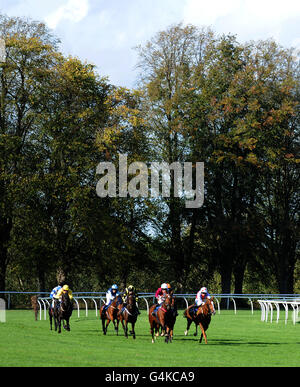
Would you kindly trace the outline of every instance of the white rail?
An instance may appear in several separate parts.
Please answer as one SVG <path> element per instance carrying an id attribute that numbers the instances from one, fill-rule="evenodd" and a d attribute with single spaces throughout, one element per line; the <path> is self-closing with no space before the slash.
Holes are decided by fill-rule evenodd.
<path id="1" fill-rule="evenodd" d="M 278 323 L 280 318 L 280 304 L 284 308 L 285 314 L 285 324 L 287 324 L 289 313 L 289 305 L 292 309 L 292 320 L 294 325 L 300 320 L 298 316 L 300 307 L 300 300 L 286 301 L 288 300 L 257 300 L 261 308 L 261 321 L 266 322 L 270 319 L 271 324 L 273 321 L 273 305 L 276 309 L 276 323 Z"/>

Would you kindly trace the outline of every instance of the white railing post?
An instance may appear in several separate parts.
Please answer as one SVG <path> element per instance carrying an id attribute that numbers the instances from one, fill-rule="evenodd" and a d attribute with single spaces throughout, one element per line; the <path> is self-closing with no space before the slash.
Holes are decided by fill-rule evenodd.
<path id="1" fill-rule="evenodd" d="M 268 302 L 271 313 L 270 319 L 270 323 L 272 323 L 273 319 L 273 310 L 272 301 L 270 301 Z"/>
<path id="2" fill-rule="evenodd" d="M 94 298 L 91 299 L 93 300 L 95 306 L 96 314 L 96 318 L 97 316 L 97 303 Z"/>
<path id="3" fill-rule="evenodd" d="M 253 303 L 251 299 L 250 298 L 248 299 L 250 302 L 251 308 L 251 312 L 253 316 L 254 311 L 253 310 Z"/>
<path id="4" fill-rule="evenodd" d="M 285 301 L 285 303 L 283 303 L 283 305 L 285 309 L 285 324 L 287 324 L 288 316 L 288 305 Z"/>
<path id="5" fill-rule="evenodd" d="M 277 316 L 276 321 L 278 324 L 280 315 L 280 310 L 279 303 L 278 302 L 274 302 L 275 305 L 277 310 Z"/>
<path id="6" fill-rule="evenodd" d="M 41 314 L 42 316 L 42 306 L 40 300 L 39 302 L 39 298 L 37 301 L 39 305 L 39 310 L 40 308 L 39 312 L 40 316 L 40 321 L 42 319 Z"/>
<path id="7" fill-rule="evenodd" d="M 80 317 L 80 313 L 79 306 L 77 299 L 75 297 L 73 298 L 77 306 L 78 319 Z"/>
<path id="8" fill-rule="evenodd" d="M 188 308 L 189 304 L 188 306 L 188 302 L 186 298 L 187 297 L 183 297 L 184 300 L 186 304 L 186 308 Z"/>
<path id="9" fill-rule="evenodd" d="M 86 301 L 83 297 L 82 300 L 84 301 L 85 305 L 86 313 L 86 317 L 88 317 L 88 306 Z"/>
<path id="10" fill-rule="evenodd" d="M 236 308 L 236 303 L 234 299 L 232 298 L 231 298 L 233 302 L 234 306 L 234 310 L 235 314 L 237 313 Z"/>
<path id="11" fill-rule="evenodd" d="M 141 297 L 145 300 L 147 308 L 147 315 L 149 312 L 149 305 L 148 301 L 145 297 Z"/>
<path id="12" fill-rule="evenodd" d="M 218 314 L 220 314 L 220 304 L 217 298 L 214 298 L 214 300 L 216 300 L 218 308 Z"/>
<path id="13" fill-rule="evenodd" d="M 43 304 L 44 314 L 44 320 L 46 320 L 46 305 L 43 299 L 40 299 Z"/>

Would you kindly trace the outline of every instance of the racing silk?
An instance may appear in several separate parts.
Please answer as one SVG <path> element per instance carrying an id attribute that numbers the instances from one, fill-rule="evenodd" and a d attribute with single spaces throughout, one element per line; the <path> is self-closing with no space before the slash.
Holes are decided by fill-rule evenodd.
<path id="1" fill-rule="evenodd" d="M 166 293 L 167 295 L 166 291 L 165 294 L 162 289 L 160 288 L 162 287 L 158 288 L 155 294 L 155 298 L 157 299 L 158 304 L 161 304 L 163 302 L 162 298 Z"/>
<path id="2" fill-rule="evenodd" d="M 111 288 L 107 291 L 106 296 L 106 305 L 109 305 L 115 298 L 120 296 L 120 293 L 118 291 L 114 294 L 113 295 L 112 290 Z"/>
<path id="3" fill-rule="evenodd" d="M 61 288 L 54 297 L 56 299 L 60 299 L 62 295 L 63 291 L 63 289 Z M 68 290 L 68 294 L 71 301 L 73 298 L 72 291 L 70 290 Z"/>
<path id="4" fill-rule="evenodd" d="M 50 298 L 53 299 L 53 298 L 58 292 L 62 287 L 59 285 L 53 289 L 50 294 Z"/>
<path id="5" fill-rule="evenodd" d="M 128 289 L 126 289 L 122 296 L 123 303 L 125 303 L 127 297 L 130 293 L 129 293 Z M 134 292 L 131 293 L 135 298 L 136 302 L 138 302 L 138 295 L 134 294 L 136 293 Z"/>
<path id="6" fill-rule="evenodd" d="M 195 302 L 197 306 L 199 306 L 205 303 L 206 298 L 210 299 L 211 298 L 209 293 L 206 293 L 203 298 L 201 295 L 201 291 L 199 291 L 196 296 Z"/>

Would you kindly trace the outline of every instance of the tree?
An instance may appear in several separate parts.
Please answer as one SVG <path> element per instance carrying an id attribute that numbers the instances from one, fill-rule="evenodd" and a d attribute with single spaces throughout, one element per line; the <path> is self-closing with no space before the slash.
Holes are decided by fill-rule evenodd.
<path id="1" fill-rule="evenodd" d="M 44 69 L 53 67 L 55 60 L 55 50 L 59 41 L 50 35 L 43 24 L 34 22 L 28 23 L 18 18 L 9 18 L 0 16 L 0 33 L 5 43 L 6 51 L 6 61 L 0 65 L 0 92 L 1 96 L 0 107 L 0 211 L 0 228 L 1 232 L 0 245 L 0 288 L 4 291 L 7 265 L 9 261 L 9 248 L 15 220 L 15 212 L 18 207 L 19 200 L 22 196 L 22 188 L 21 179 L 25 177 L 30 169 L 35 158 L 31 138 L 36 131 L 38 116 L 36 112 L 37 105 L 36 90 L 41 89 L 43 82 L 42 74 Z"/>

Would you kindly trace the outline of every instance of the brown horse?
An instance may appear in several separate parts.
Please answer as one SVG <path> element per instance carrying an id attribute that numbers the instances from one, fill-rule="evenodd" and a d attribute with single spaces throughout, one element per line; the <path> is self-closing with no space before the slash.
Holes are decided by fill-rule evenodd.
<path id="1" fill-rule="evenodd" d="M 149 314 L 150 332 L 152 336 L 152 343 L 154 343 L 154 333 L 157 337 L 159 334 L 159 329 L 162 328 L 162 336 L 165 336 L 165 342 L 167 343 L 172 341 L 173 335 L 173 330 L 176 318 L 176 313 L 174 313 L 175 302 L 175 298 L 169 294 L 164 297 L 164 301 L 156 312 L 156 316 L 152 314 L 157 305 L 152 305 L 149 310 Z"/>
<path id="2" fill-rule="evenodd" d="M 213 297 L 210 299 L 207 298 L 204 304 L 198 307 L 197 311 L 195 313 L 191 313 L 191 310 L 192 306 L 185 310 L 184 315 L 187 319 L 187 329 L 185 333 L 187 336 L 188 329 L 193 321 L 196 325 L 196 330 L 195 337 L 197 334 L 197 327 L 199 326 L 201 330 L 201 336 L 199 342 L 200 343 L 201 343 L 204 336 L 205 341 L 206 345 L 207 343 L 207 338 L 206 331 L 208 328 L 211 321 L 211 315 L 216 313 L 215 312 L 214 306 L 212 302 L 213 301 Z"/>
<path id="3" fill-rule="evenodd" d="M 183 315 L 187 320 L 187 327 L 185 332 L 185 336 L 189 335 L 188 334 L 188 332 L 192 323 L 194 322 L 195 324 L 196 332 L 195 330 L 194 336 L 197 336 L 198 332 L 198 326 L 196 321 L 195 318 L 196 317 L 195 304 L 191 305 L 185 310 Z"/>
<path id="4" fill-rule="evenodd" d="M 106 335 L 108 327 L 111 321 L 112 322 L 114 326 L 115 330 L 118 336 L 119 319 L 118 314 L 119 311 L 118 306 L 123 303 L 121 299 L 122 298 L 118 297 L 116 299 L 112 301 L 110 305 L 105 309 L 104 310 L 105 306 L 104 304 L 100 309 L 100 317 L 102 321 L 102 326 L 103 334 Z"/>
<path id="5" fill-rule="evenodd" d="M 35 295 L 31 297 L 31 304 L 34 311 L 35 317 L 36 322 L 38 319 L 38 312 L 39 308 L 38 301 L 38 296 Z"/>
<path id="6" fill-rule="evenodd" d="M 138 311 L 136 303 L 136 299 L 134 295 L 128 295 L 126 298 L 125 303 L 126 301 L 126 306 L 121 306 L 119 307 L 120 311 L 118 315 L 123 327 L 124 331 L 125 337 L 128 338 L 128 323 L 132 323 L 131 324 L 132 329 L 130 333 L 133 335 L 133 339 L 137 338 L 136 337 L 134 328 L 137 320 L 138 315 Z"/>
<path id="7" fill-rule="evenodd" d="M 73 308 L 73 304 L 67 292 L 63 292 L 61 297 L 61 301 L 57 300 L 56 299 L 54 303 L 53 314 L 55 325 L 55 329 L 56 331 L 58 326 L 58 333 L 61 333 L 61 323 L 63 323 L 63 327 L 68 331 L 70 331 L 70 327 L 69 320 L 72 314 Z M 49 310 L 49 317 L 50 315 L 50 308 Z M 65 326 L 64 322 L 65 320 L 66 324 Z M 52 322 L 51 324 L 51 330 L 52 328 Z"/>

